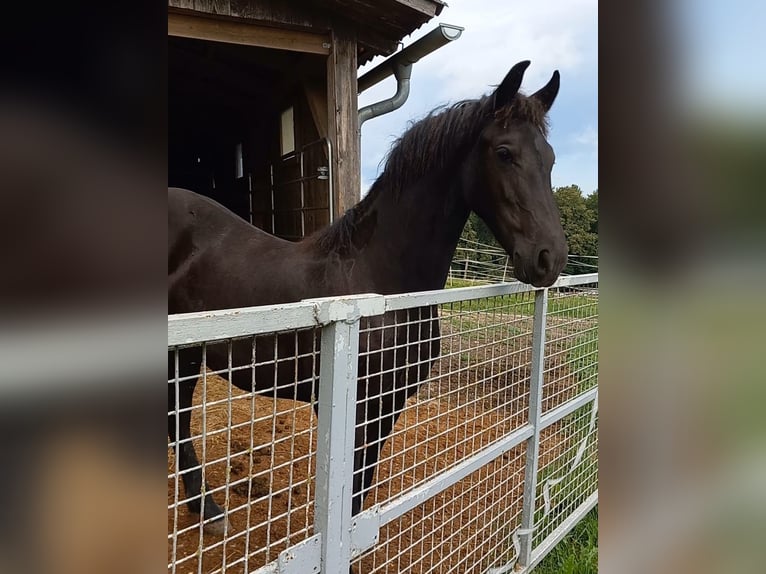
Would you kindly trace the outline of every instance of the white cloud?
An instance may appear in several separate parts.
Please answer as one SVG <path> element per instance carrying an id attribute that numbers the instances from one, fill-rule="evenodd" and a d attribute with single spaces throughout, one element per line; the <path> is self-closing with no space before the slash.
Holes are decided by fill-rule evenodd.
<path id="1" fill-rule="evenodd" d="M 594 58 L 597 25 L 596 14 L 597 0 L 540 1 L 536 2 L 499 0 L 453 0 L 438 20 L 466 27 L 461 38 L 424 59 L 416 65 L 417 73 L 434 77 L 442 87 L 440 97 L 452 100 L 478 96 L 500 82 L 509 68 L 518 61 L 529 59 L 532 63 L 526 73 L 523 88 L 531 92 L 546 83 L 555 69 L 559 69 L 563 74 L 576 72 Z"/>
<path id="2" fill-rule="evenodd" d="M 597 67 L 597 0 L 552 0 L 532 2 L 517 0 L 451 0 L 440 16 L 403 40 L 408 45 L 434 28 L 437 22 L 463 26 L 465 30 L 460 38 L 422 59 L 413 66 L 410 98 L 401 109 L 370 121 L 363 128 L 362 155 L 363 182 L 371 182 L 377 175 L 379 165 L 394 139 L 406 129 L 408 121 L 421 117 L 436 106 L 489 93 L 502 79 L 514 63 L 527 59 L 532 62 L 525 74 L 522 90 L 531 93 L 543 86 L 556 68 L 562 73 L 562 90 L 555 106 L 554 135 L 562 149 L 555 145 L 558 158 L 556 169 L 560 177 L 576 179 L 597 172 L 597 119 L 594 106 L 587 112 L 582 109 L 581 100 L 597 101 L 596 71 Z M 393 96 L 396 81 L 391 78 L 360 95 L 360 107 Z M 380 63 L 383 58 L 377 58 L 360 70 L 360 74 Z M 597 185 L 592 174 L 585 185 Z M 565 161 L 564 155 L 571 155 L 573 161 Z M 576 164 L 578 169 L 569 173 Z"/>
<path id="3" fill-rule="evenodd" d="M 597 0 L 566 0 L 533 2 L 514 0 L 451 0 L 437 20 L 427 24 L 403 41 L 408 45 L 431 30 L 437 22 L 463 26 L 465 30 L 459 39 L 422 59 L 414 66 L 413 81 L 425 78 L 438 81 L 440 88 L 437 99 L 453 101 L 464 98 L 474 98 L 490 90 L 492 85 L 498 84 L 510 67 L 518 61 L 529 59 L 532 63 L 525 75 L 524 88 L 531 91 L 545 84 L 555 68 L 563 72 L 575 72 L 585 65 L 595 64 L 597 25 Z M 383 58 L 377 58 L 360 70 L 363 72 L 377 65 Z"/>

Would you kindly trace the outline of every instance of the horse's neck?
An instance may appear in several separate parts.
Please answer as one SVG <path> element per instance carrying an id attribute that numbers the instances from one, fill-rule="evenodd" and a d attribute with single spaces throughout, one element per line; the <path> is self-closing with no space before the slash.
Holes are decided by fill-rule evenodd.
<path id="1" fill-rule="evenodd" d="M 366 246 L 358 255 L 365 259 L 372 273 L 376 289 L 391 293 L 439 289 L 444 286 L 452 259 L 460 236 L 469 214 L 469 209 L 463 198 L 457 173 L 441 173 L 421 180 L 416 184 L 397 193 L 389 189 L 380 190 L 372 207 L 374 211 L 377 222 Z"/>

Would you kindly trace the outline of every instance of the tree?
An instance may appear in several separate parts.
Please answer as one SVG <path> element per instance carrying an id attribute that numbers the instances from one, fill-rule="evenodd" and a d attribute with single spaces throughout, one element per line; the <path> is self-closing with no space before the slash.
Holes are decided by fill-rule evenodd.
<path id="1" fill-rule="evenodd" d="M 593 220 L 590 229 L 591 233 L 598 235 L 598 189 L 597 189 L 585 199 L 586 205 L 588 209 L 593 215 Z"/>
<path id="2" fill-rule="evenodd" d="M 502 249 L 487 225 L 476 213 L 471 212 L 462 233 L 461 238 L 470 242 L 477 242 L 484 245 Z M 493 258 L 485 253 L 477 253 L 471 258 L 480 261 L 488 261 Z"/>
<path id="3" fill-rule="evenodd" d="M 590 210 L 582 191 L 577 184 L 554 189 L 554 196 L 557 202 L 561 215 L 561 220 L 569 247 L 569 253 L 573 255 L 595 255 L 597 251 L 597 235 L 591 231 L 593 223 L 596 219 L 596 213 Z"/>
<path id="4" fill-rule="evenodd" d="M 476 240 L 482 244 L 499 248 L 500 246 L 493 234 L 485 222 L 475 213 L 471 212 L 469 216 L 469 221 L 477 236 Z"/>
<path id="5" fill-rule="evenodd" d="M 465 225 L 461 235 L 461 239 L 466 240 L 470 242 L 478 242 L 478 236 L 477 232 L 473 223 L 473 217 L 475 214 L 471 213 Z"/>
<path id="6" fill-rule="evenodd" d="M 576 185 L 571 185 L 554 189 L 554 196 L 558 205 L 570 255 L 598 256 L 598 200 L 597 191 L 587 198 L 583 196 L 582 190 Z M 565 269 L 566 273 L 573 274 L 593 271 L 594 269 L 589 261 L 588 265 L 568 264 Z"/>

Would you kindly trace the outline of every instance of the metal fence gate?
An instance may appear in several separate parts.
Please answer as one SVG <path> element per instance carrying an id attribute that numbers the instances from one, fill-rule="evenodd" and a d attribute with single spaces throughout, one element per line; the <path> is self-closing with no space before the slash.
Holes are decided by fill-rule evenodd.
<path id="1" fill-rule="evenodd" d="M 227 512 L 228 522 L 222 536 L 206 534 L 197 516 L 188 512 L 178 464 L 169 444 L 168 457 L 168 572 L 342 573 L 400 573 L 457 573 L 498 574 L 530 571 L 597 502 L 598 274 L 562 277 L 548 290 L 512 283 L 389 296 L 367 295 L 311 300 L 292 304 L 169 316 L 168 349 L 176 355 L 187 347 L 202 347 L 203 366 L 190 411 L 193 443 L 208 491 Z M 357 405 L 363 405 L 367 420 L 376 418 L 374 389 L 364 376 L 382 349 L 374 341 L 393 341 L 389 350 L 407 354 L 412 333 L 441 347 L 440 357 L 423 380 L 405 380 L 409 396 L 379 456 L 373 484 L 361 512 L 352 517 L 351 499 L 354 469 L 355 444 Z M 256 373 L 272 373 L 275 382 L 267 393 L 242 392 L 219 377 L 255 380 Z M 309 402 L 294 401 L 299 385 L 316 385 L 320 392 Z M 431 325 L 433 305 L 439 308 L 440 334 L 421 333 Z M 277 380 L 278 368 L 288 368 L 296 375 L 288 385 Z M 206 357 L 226 357 L 225 368 L 209 369 Z M 259 351 L 264 337 L 273 338 L 268 356 Z M 407 367 L 417 366 L 418 357 L 407 355 Z M 177 386 L 181 380 L 178 372 L 168 383 Z M 380 336 L 390 328 L 394 339 Z"/>
<path id="2" fill-rule="evenodd" d="M 270 163 L 269 168 L 269 181 L 268 225 L 264 227 L 269 229 L 271 233 L 285 239 L 298 240 L 333 222 L 334 204 L 332 177 L 332 148 L 329 139 L 323 138 L 301 146 L 289 159 Z M 252 192 L 250 222 L 253 223 Z"/>

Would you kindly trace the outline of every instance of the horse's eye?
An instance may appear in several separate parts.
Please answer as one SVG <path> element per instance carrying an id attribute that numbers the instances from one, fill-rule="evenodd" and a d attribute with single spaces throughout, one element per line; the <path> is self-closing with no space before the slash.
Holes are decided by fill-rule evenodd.
<path id="1" fill-rule="evenodd" d="M 501 146 L 496 149 L 497 156 L 501 161 L 506 162 L 510 162 L 513 158 L 510 149 L 504 146 Z"/>

